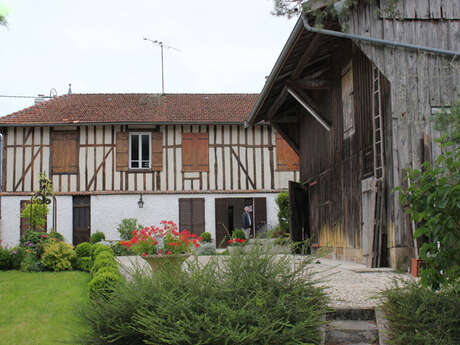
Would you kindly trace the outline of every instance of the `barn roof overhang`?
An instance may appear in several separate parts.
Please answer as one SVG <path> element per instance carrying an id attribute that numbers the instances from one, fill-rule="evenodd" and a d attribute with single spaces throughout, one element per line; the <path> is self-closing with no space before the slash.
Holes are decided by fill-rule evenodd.
<path id="1" fill-rule="evenodd" d="M 343 45 L 344 39 L 313 32 L 306 29 L 303 21 L 300 17 L 273 68 L 251 112 L 248 123 L 253 124 L 263 121 L 271 122 L 276 127 L 276 122 L 289 123 L 296 123 L 295 108 L 301 107 L 318 120 L 325 129 L 330 130 L 330 125 L 322 118 L 321 114 L 317 111 L 311 96 L 309 96 L 310 91 L 327 91 L 331 86 L 330 73 L 332 57 Z M 327 27 L 333 29 L 339 29 L 337 22 L 330 22 Z"/>

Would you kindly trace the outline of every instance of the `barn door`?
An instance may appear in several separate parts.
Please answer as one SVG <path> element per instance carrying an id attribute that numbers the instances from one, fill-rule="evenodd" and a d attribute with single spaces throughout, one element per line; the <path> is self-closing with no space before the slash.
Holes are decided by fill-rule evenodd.
<path id="1" fill-rule="evenodd" d="M 73 245 L 77 245 L 83 242 L 88 242 L 90 238 L 91 229 L 90 224 L 90 196 L 74 196 L 73 199 Z"/>
<path id="2" fill-rule="evenodd" d="M 205 202 L 204 198 L 180 198 L 179 201 L 179 231 L 187 230 L 194 234 L 199 235 L 205 231 Z"/>
<path id="3" fill-rule="evenodd" d="M 266 231 L 267 217 L 266 198 L 262 197 L 258 198 L 254 198 L 253 213 L 254 224 L 255 228 L 254 227 L 255 234 Z"/>
<path id="4" fill-rule="evenodd" d="M 292 242 L 300 242 L 310 238 L 310 234 L 309 223 L 308 219 L 309 209 L 307 193 L 306 189 L 300 184 L 293 181 L 289 181 L 289 224 Z"/>

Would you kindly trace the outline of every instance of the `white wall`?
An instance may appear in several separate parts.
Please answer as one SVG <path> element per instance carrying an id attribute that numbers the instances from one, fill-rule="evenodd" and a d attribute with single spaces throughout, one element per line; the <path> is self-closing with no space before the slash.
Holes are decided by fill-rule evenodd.
<path id="1" fill-rule="evenodd" d="M 215 239 L 215 198 L 224 198 L 265 197 L 267 201 L 267 225 L 269 229 L 278 223 L 277 218 L 278 209 L 275 200 L 277 193 L 261 193 L 259 194 L 199 194 L 143 195 L 144 206 L 141 210 L 138 206 L 139 194 L 107 195 L 91 195 L 91 232 L 101 231 L 105 234 L 107 240 L 115 240 L 119 239 L 117 227 L 123 218 L 137 218 L 139 223 L 145 226 L 160 225 L 160 220 L 171 220 L 179 224 L 179 198 L 205 198 L 205 211 L 206 229 Z M 2 201 L 2 218 L 0 222 L 0 237 L 3 245 L 13 246 L 18 244 L 20 230 L 20 201 L 29 198 L 14 196 L 3 196 Z M 72 196 L 57 196 L 57 231 L 61 233 L 67 242 L 72 243 L 73 224 L 72 219 Z M 48 217 L 48 230 L 52 227 L 52 207 Z"/>

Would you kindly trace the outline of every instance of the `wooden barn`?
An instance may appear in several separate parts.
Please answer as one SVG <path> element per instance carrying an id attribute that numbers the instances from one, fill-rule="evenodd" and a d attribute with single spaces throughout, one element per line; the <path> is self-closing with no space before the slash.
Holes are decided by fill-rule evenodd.
<path id="1" fill-rule="evenodd" d="M 300 183 L 291 183 L 291 231 L 294 238 L 301 239 L 310 238 L 314 247 L 325 248 L 334 258 L 366 263 L 370 266 L 392 266 L 406 269 L 408 260 L 414 254 L 413 233 L 414 229 L 399 202 L 394 187 L 406 185 L 406 169 L 420 166 L 424 161 L 433 161 L 441 150 L 434 140 L 439 134 L 433 129 L 430 116 L 441 108 L 451 107 L 460 97 L 460 2 L 456 0 L 437 0 L 359 1 L 349 8 L 348 16 L 327 16 L 321 28 L 313 26 L 318 11 L 325 11 L 330 1 L 312 0 L 308 2 L 310 9 L 299 18 L 268 79 L 250 115 L 249 124 L 270 122 L 300 156 Z M 336 4 L 347 6 L 343 1 Z"/>
<path id="2" fill-rule="evenodd" d="M 3 245 L 15 245 L 27 227 L 26 220 L 19 218 L 20 211 L 30 199 L 31 193 L 39 188 L 38 182 L 40 173 L 44 172 L 52 179 L 56 196 L 56 218 L 48 217 L 48 229 L 54 225 L 67 241 L 77 244 L 88 239 L 92 231 L 103 231 L 109 240 L 119 239 L 117 226 L 123 218 L 137 218 L 140 224 L 155 225 L 164 219 L 176 221 L 181 229 L 185 228 L 197 234 L 207 230 L 221 244 L 227 231 L 241 227 L 243 206 L 251 206 L 256 233 L 278 224 L 275 198 L 280 191 L 287 189 L 289 180 L 299 180 L 299 158 L 286 142 L 266 123 L 245 128 L 244 123 L 258 97 L 253 94 L 71 94 L 58 97 L 4 117 L 0 119 L 0 127 L 3 137 L 2 183 L 0 232 Z"/>

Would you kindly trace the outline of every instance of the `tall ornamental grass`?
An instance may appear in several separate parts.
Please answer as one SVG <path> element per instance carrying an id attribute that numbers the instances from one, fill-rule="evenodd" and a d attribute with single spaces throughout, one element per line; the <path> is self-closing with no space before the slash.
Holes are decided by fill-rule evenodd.
<path id="1" fill-rule="evenodd" d="M 79 338 L 83 344 L 194 344 L 239 344 L 243 345 L 268 344 L 319 344 L 321 340 L 320 328 L 323 323 L 322 317 L 327 311 L 328 298 L 308 268 L 309 262 L 304 257 L 295 261 L 290 257 L 277 257 L 267 254 L 260 246 L 248 253 L 241 252 L 228 257 L 215 257 L 202 268 L 196 260 L 181 272 L 171 273 L 167 271 L 152 274 L 136 270 L 131 279 L 119 285 L 108 300 L 96 300 L 84 307 L 81 316 L 88 332 Z"/>

